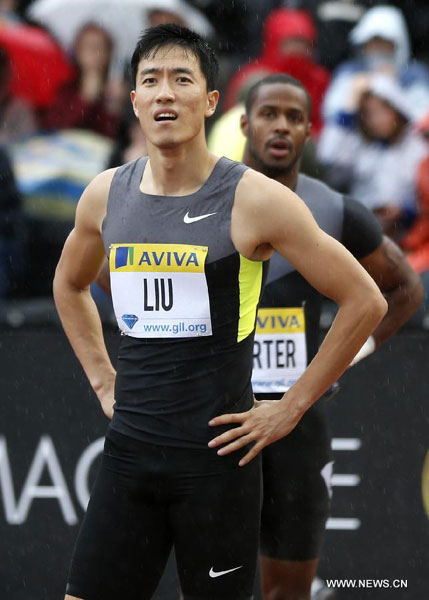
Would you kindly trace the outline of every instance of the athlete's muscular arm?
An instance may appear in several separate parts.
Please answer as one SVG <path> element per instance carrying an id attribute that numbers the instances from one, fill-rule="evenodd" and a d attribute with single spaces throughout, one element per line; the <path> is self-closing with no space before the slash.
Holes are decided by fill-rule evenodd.
<path id="1" fill-rule="evenodd" d="M 317 355 L 300 378 L 278 402 L 256 402 L 254 407 L 248 412 L 217 417 L 210 424 L 238 423 L 240 425 L 209 442 L 211 447 L 229 443 L 217 452 L 224 454 L 234 451 L 249 443 L 254 443 L 253 447 L 239 463 L 244 465 L 260 452 L 262 448 L 289 433 L 309 407 L 333 384 L 349 365 L 352 359 L 385 314 L 387 305 L 373 280 L 345 248 L 319 228 L 304 203 L 292 192 L 280 184 L 258 173 L 247 171 L 238 187 L 232 215 L 231 234 L 237 250 L 247 258 L 256 260 L 267 258 L 274 249 L 284 256 L 318 291 L 334 300 L 339 305 L 339 311 Z"/>
<path id="2" fill-rule="evenodd" d="M 98 175 L 84 192 L 78 204 L 75 226 L 66 241 L 54 278 L 54 299 L 66 334 L 77 356 L 83 367 L 91 385 L 98 397 L 106 416 L 111 418 L 113 414 L 115 370 L 112 365 L 105 346 L 101 324 L 98 312 L 89 290 L 90 283 L 96 278 L 105 256 L 101 235 L 101 225 L 105 214 L 110 184 L 114 171 L 110 170 Z"/>
<path id="3" fill-rule="evenodd" d="M 107 257 L 106 257 L 98 274 L 96 280 L 96 282 L 105 293 L 110 296 L 111 294 L 111 285 L 110 278 L 109 263 Z"/>
<path id="4" fill-rule="evenodd" d="M 388 303 L 388 310 L 384 318 L 372 335 L 375 340 L 377 346 L 396 333 L 400 328 L 414 313 L 420 305 L 423 299 L 423 287 L 419 276 L 409 264 L 401 250 L 390 238 L 383 236 L 382 244 L 373 252 L 359 261 L 376 282 Z"/>

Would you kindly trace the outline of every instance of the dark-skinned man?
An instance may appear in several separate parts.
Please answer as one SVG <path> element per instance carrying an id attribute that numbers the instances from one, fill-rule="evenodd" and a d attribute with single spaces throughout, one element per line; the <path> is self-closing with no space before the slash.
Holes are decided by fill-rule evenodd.
<path id="1" fill-rule="evenodd" d="M 311 101 L 307 92 L 300 82 L 287 75 L 281 74 L 267 77 L 253 86 L 247 95 L 246 114 L 241 117 L 241 128 L 247 139 L 243 161 L 247 165 L 295 191 L 307 205 L 321 228 L 344 244 L 377 282 L 388 303 L 388 313 L 354 360 L 361 360 L 397 331 L 417 309 L 422 299 L 422 286 L 420 280 L 394 242 L 383 236 L 376 218 L 358 202 L 339 194 L 317 180 L 299 174 L 301 156 L 311 128 Z M 260 564 L 264 600 L 310 600 L 312 582 L 316 574 L 323 533 L 329 510 L 329 491 L 332 462 L 329 436 L 322 400 L 313 405 L 289 435 L 263 450 L 264 495 L 262 517 Z M 254 352 L 253 390 L 258 400 L 277 399 L 300 375 L 317 351 L 320 330 L 319 323 L 322 296 L 283 258 L 276 253 L 271 260 L 267 282 L 258 315 Z"/>

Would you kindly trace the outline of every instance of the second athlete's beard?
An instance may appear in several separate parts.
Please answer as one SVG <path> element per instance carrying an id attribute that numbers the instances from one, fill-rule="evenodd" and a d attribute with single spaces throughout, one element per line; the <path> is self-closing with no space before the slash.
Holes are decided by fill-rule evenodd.
<path id="1" fill-rule="evenodd" d="M 277 165 L 268 164 L 262 160 L 260 156 L 256 153 L 252 146 L 250 138 L 248 148 L 249 152 L 254 162 L 257 166 L 257 170 L 265 175 L 270 178 L 275 179 L 279 176 L 288 175 L 294 168 L 298 160 L 297 155 L 289 164 L 276 166 Z"/>

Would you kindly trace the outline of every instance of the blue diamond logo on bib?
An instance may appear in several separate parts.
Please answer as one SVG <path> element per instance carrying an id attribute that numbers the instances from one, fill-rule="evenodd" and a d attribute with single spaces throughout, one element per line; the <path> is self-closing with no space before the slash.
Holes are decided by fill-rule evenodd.
<path id="1" fill-rule="evenodd" d="M 132 314 L 125 314 L 121 317 L 124 322 L 129 328 L 130 329 L 132 329 L 139 319 L 136 315 Z"/>

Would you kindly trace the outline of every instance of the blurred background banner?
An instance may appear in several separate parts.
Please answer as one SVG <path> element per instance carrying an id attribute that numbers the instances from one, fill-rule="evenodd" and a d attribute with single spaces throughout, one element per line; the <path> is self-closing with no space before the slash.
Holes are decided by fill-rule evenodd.
<path id="1" fill-rule="evenodd" d="M 427 600 L 427 566 L 429 559 L 429 519 L 425 509 L 428 477 L 429 375 L 427 367 L 429 336 L 426 331 L 408 329 L 348 372 L 341 381 L 341 390 L 328 407 L 333 437 L 334 468 L 332 513 L 328 523 L 319 573 L 325 579 L 407 580 L 407 589 L 337 590 L 338 600 L 373 598 L 380 600 Z M 3 311 L 1 315 L 0 340 L 2 401 L 0 411 L 0 533 L 2 541 L 2 559 L 0 563 L 0 597 L 16 600 L 53 600 L 62 597 L 73 545 L 95 475 L 108 424 L 62 331 L 54 325 L 48 325 L 41 310 L 37 319 L 27 314 L 13 315 Z M 154 600 L 178 600 L 176 571 L 171 561 Z M 119 338 L 117 331 L 107 325 L 106 340 L 112 356 L 116 355 Z M 7 326 L 6 319 L 22 326 Z"/>
<path id="2" fill-rule="evenodd" d="M 64 130 L 50 134 L 35 136 L 13 146 L 12 152 L 18 189 L 23 195 L 23 211 L 29 216 L 34 217 L 73 221 L 77 203 L 86 186 L 103 168 L 113 148 L 113 141 L 103 136 L 85 130 Z"/>

